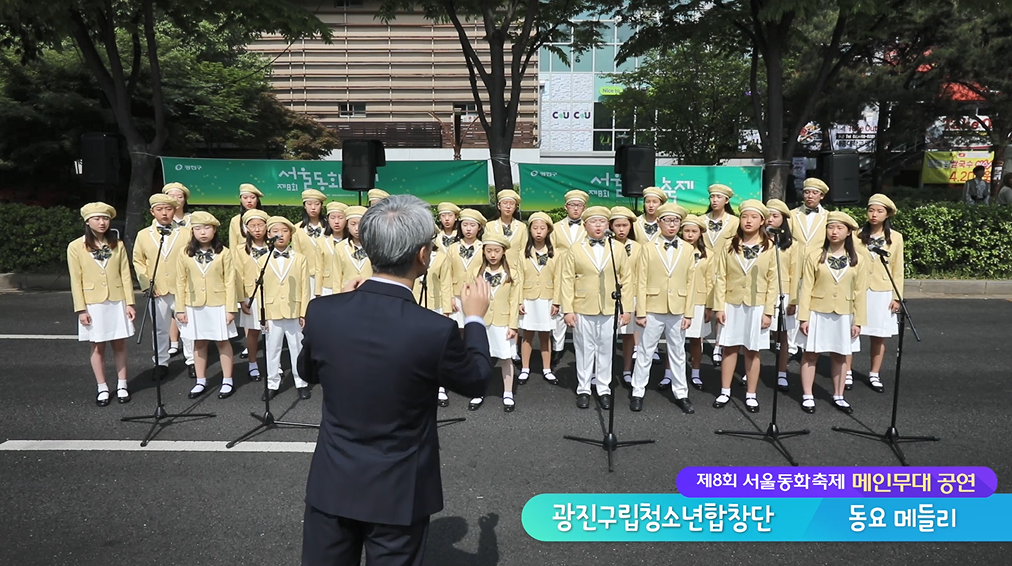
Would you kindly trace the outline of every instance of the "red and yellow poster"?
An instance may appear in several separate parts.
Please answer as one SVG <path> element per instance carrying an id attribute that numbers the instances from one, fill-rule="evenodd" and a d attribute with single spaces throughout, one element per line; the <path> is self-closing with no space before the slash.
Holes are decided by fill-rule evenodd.
<path id="1" fill-rule="evenodd" d="M 994 156 L 993 152 L 983 151 L 926 151 L 922 173 L 922 184 L 940 184 L 961 185 L 973 177 L 973 169 L 978 166 L 985 167 L 984 181 L 990 181 L 992 164 Z"/>

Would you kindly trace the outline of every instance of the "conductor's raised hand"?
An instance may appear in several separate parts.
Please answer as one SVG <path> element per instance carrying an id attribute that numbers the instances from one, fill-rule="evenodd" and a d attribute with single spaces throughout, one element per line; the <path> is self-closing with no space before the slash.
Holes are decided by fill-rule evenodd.
<path id="1" fill-rule="evenodd" d="M 482 318 L 486 315 L 491 299 L 491 285 L 482 277 L 477 277 L 473 282 L 465 284 L 462 290 L 461 299 L 462 308 L 465 318 L 471 316 L 477 316 Z"/>

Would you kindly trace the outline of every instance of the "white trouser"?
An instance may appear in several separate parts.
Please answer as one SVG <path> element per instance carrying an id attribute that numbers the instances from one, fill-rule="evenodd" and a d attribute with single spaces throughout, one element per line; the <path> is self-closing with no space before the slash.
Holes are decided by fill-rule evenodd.
<path id="1" fill-rule="evenodd" d="M 556 326 L 552 333 L 552 350 L 555 352 L 562 352 L 565 348 L 565 341 L 568 328 L 565 323 L 561 314 L 555 317 Z"/>
<path id="2" fill-rule="evenodd" d="M 170 358 L 168 351 L 170 347 L 170 327 L 175 316 L 174 303 L 174 295 L 169 294 L 156 297 L 154 303 L 154 311 L 151 315 L 152 321 L 156 326 L 157 346 L 157 365 L 167 366 Z M 182 344 L 186 365 L 193 365 L 193 345 L 192 341 L 179 337 Z"/>
<path id="3" fill-rule="evenodd" d="M 632 396 L 643 397 L 648 383 L 653 355 L 657 350 L 662 334 L 668 345 L 666 349 L 672 377 L 672 388 L 675 398 L 680 399 L 688 396 L 688 389 L 685 374 L 685 347 L 680 347 L 684 342 L 685 332 L 681 327 L 683 319 L 682 315 L 648 313 L 646 317 L 646 325 L 643 329 L 637 346 L 639 352 L 636 358 L 632 382 Z"/>
<path id="4" fill-rule="evenodd" d="M 267 364 L 267 377 L 269 389 L 279 390 L 281 379 L 281 357 L 283 341 L 287 338 L 290 359 L 294 381 L 297 388 L 307 387 L 308 383 L 301 379 L 298 372 L 297 363 L 303 337 L 302 330 L 298 319 L 267 320 L 266 348 Z"/>
<path id="5" fill-rule="evenodd" d="M 573 333 L 573 337 L 576 360 L 578 383 L 576 394 L 591 394 L 591 378 L 596 365 L 597 391 L 599 395 L 610 394 L 610 384 L 612 377 L 612 350 L 614 339 L 614 317 L 610 315 L 586 315 L 576 314 L 576 326 Z"/>

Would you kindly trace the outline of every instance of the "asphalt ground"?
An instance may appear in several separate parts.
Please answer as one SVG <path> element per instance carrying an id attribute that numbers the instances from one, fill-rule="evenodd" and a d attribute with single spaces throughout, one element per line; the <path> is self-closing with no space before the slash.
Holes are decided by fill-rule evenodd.
<path id="1" fill-rule="evenodd" d="M 467 421 L 440 427 L 445 509 L 432 520 L 425 563 L 430 565 L 623 564 L 1003 564 L 1012 544 L 786 543 L 561 544 L 536 542 L 523 531 L 520 512 L 527 500 L 540 493 L 674 492 L 677 472 L 685 466 L 784 466 L 786 461 L 769 443 L 714 435 L 714 429 L 765 429 L 769 421 L 776 370 L 764 364 L 759 395 L 761 413 L 745 413 L 742 386 L 734 386 L 734 401 L 720 411 L 709 407 L 719 390 L 719 373 L 704 356 L 704 392 L 689 389 L 697 412 L 686 416 L 655 386 L 664 369 L 656 363 L 643 413 L 630 413 L 624 392 L 617 395 L 616 432 L 620 440 L 655 439 L 656 444 L 618 449 L 612 474 L 604 450 L 563 439 L 564 434 L 602 438 L 607 415 L 594 404 L 590 410 L 576 409 L 574 360 L 570 351 L 556 370 L 561 385 L 551 386 L 536 374 L 516 392 L 517 411 L 503 413 L 497 383 L 479 412 L 466 411 L 467 400 L 454 395 L 440 418 L 466 417 Z M 5 451 L 0 443 L 0 565 L 299 564 L 304 490 L 311 453 L 115 451 Z M 911 465 L 972 465 L 992 467 L 999 479 L 998 491 L 1009 492 L 1012 473 L 1012 416 L 1009 411 L 1012 352 L 1006 340 L 1012 302 L 1002 300 L 911 300 L 908 304 L 923 341 L 906 334 L 899 419 L 900 433 L 938 435 L 942 441 L 903 445 Z M 0 440 L 141 440 L 149 430 L 148 424 L 119 422 L 121 417 L 153 414 L 156 404 L 149 345 L 129 342 L 132 403 L 97 408 L 87 345 L 74 340 L 0 339 Z M 891 340 L 883 373 L 887 393 L 877 394 L 866 385 L 867 354 L 855 358 L 856 384 L 847 397 L 856 409 L 850 417 L 832 409 L 827 361 L 820 365 L 816 387 L 817 413 L 801 412 L 796 361 L 791 363 L 792 392 L 780 398 L 780 429 L 810 428 L 812 434 L 784 441 L 801 466 L 898 465 L 887 445 L 831 431 L 833 425 L 883 432 L 890 419 L 896 340 Z M 161 391 L 168 412 L 212 412 L 215 418 L 178 420 L 160 429 L 153 441 L 230 441 L 257 424 L 249 412 L 262 412 L 261 383 L 247 382 L 244 361 L 236 365 L 238 391 L 225 401 L 210 393 L 193 402 L 185 396 L 192 384 L 178 356 Z M 69 292 L 0 294 L 0 335 L 76 335 Z M 299 402 L 289 377 L 271 408 L 280 420 L 319 423 L 321 395 Z M 248 442 L 314 442 L 316 431 L 283 428 L 269 431 Z M 210 382 L 216 392 L 218 368 L 212 365 Z"/>

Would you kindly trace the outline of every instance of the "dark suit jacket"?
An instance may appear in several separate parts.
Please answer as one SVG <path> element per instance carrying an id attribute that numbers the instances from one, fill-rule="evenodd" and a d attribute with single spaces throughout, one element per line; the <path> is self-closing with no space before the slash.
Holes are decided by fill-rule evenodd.
<path id="1" fill-rule="evenodd" d="M 371 523 L 408 525 L 443 508 L 436 416 L 439 385 L 470 398 L 484 395 L 492 367 L 484 324 L 467 324 L 462 339 L 455 321 L 417 305 L 410 290 L 398 285 L 366 280 L 356 291 L 317 298 L 310 302 L 305 320 L 303 347 L 299 360 L 301 376 L 311 383 L 319 383 L 323 391 L 323 412 L 320 432 L 308 479 L 306 503 L 328 514 Z"/>

